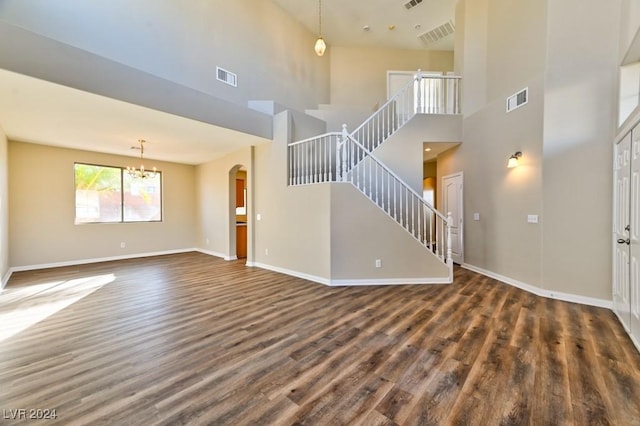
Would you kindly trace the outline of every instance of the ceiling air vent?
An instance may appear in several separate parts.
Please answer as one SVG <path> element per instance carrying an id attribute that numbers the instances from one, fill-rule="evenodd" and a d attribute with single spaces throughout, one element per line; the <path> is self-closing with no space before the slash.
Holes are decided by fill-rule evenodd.
<path id="1" fill-rule="evenodd" d="M 217 75 L 217 80 L 237 88 L 237 76 L 236 74 L 219 67 L 216 67 Z"/>
<path id="2" fill-rule="evenodd" d="M 525 88 L 513 95 L 507 98 L 506 105 L 506 112 L 512 111 L 524 105 L 528 102 L 528 88 Z"/>
<path id="3" fill-rule="evenodd" d="M 422 0 L 411 0 L 407 2 L 404 5 L 407 10 L 412 8 L 422 3 L 424 1 Z"/>
<path id="4" fill-rule="evenodd" d="M 424 45 L 430 45 L 454 33 L 455 29 L 455 26 L 452 20 L 451 20 L 437 27 L 418 36 L 418 38 L 422 41 Z"/>

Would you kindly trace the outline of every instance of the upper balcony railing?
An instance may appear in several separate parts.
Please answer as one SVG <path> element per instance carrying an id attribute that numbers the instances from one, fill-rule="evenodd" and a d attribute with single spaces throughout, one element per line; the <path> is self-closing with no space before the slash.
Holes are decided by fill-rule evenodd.
<path id="1" fill-rule="evenodd" d="M 374 150 L 386 139 L 402 127 L 417 114 L 460 114 L 460 76 L 425 74 L 418 70 L 414 77 L 399 91 L 395 94 L 373 114 L 351 133 L 352 137 L 370 151 Z"/>

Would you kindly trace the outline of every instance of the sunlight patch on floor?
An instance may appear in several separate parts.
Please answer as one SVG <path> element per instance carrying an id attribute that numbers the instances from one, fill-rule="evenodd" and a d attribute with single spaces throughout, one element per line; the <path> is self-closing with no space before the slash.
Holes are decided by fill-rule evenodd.
<path id="1" fill-rule="evenodd" d="M 27 329 L 37 323 L 62 310 L 85 297 L 107 284 L 116 280 L 115 274 L 106 274 L 63 281 L 52 282 L 17 288 L 6 292 L 10 300 L 3 300 L 0 306 L 0 342 L 5 340 Z"/>

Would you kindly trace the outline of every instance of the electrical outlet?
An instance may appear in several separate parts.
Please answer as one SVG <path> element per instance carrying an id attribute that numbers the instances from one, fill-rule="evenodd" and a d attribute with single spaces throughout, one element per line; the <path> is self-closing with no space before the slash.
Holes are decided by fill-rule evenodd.
<path id="1" fill-rule="evenodd" d="M 269 253 L 269 252 L 268 248 L 265 248 L 265 255 L 268 255 Z"/>
<path id="2" fill-rule="evenodd" d="M 125 242 L 121 242 L 120 245 L 121 248 L 126 248 L 126 244 Z"/>
<path id="3" fill-rule="evenodd" d="M 376 259 L 375 262 L 375 267 L 377 268 L 381 268 L 381 259 Z"/>
<path id="4" fill-rule="evenodd" d="M 261 215 L 259 212 L 256 216 L 256 220 L 259 221 L 261 221 Z"/>
<path id="5" fill-rule="evenodd" d="M 207 237 L 206 242 L 207 247 L 209 244 L 209 240 Z"/>

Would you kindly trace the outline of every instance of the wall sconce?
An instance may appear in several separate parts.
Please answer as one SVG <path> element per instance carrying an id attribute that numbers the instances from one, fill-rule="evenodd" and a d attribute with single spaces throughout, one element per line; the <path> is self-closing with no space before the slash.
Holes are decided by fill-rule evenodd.
<path id="1" fill-rule="evenodd" d="M 508 168 L 514 168 L 518 166 L 519 159 L 522 157 L 522 152 L 518 151 L 512 155 L 511 156 L 508 161 Z"/>

